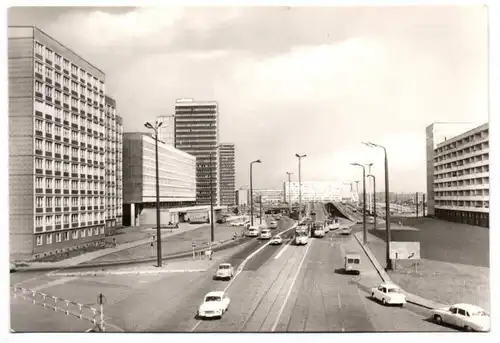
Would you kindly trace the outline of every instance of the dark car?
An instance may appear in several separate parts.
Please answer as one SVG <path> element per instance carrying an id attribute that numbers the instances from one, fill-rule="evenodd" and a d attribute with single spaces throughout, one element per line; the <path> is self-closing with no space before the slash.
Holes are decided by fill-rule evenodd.
<path id="1" fill-rule="evenodd" d="M 221 224 L 226 222 L 226 217 L 223 217 L 219 218 L 216 222 Z"/>

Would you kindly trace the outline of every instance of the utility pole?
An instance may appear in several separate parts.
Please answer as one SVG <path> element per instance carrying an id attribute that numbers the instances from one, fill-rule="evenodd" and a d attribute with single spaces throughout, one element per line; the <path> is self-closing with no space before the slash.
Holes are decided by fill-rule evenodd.
<path id="1" fill-rule="evenodd" d="M 422 209 L 423 215 L 424 218 L 426 216 L 425 209 L 426 209 L 425 202 L 425 192 L 423 195 Z"/>
<path id="2" fill-rule="evenodd" d="M 370 187 L 370 179 L 368 179 L 368 190 L 367 194 L 368 198 L 368 211 L 371 212 L 371 204 Z M 373 164 L 374 163 L 369 163 L 368 165 L 367 163 L 368 169 L 368 175 L 371 175 L 371 168 Z"/>
<path id="3" fill-rule="evenodd" d="M 305 155 L 307 154 L 301 155 L 300 156 L 297 152 L 295 155 L 298 159 L 299 165 L 298 164 L 299 170 L 299 224 L 302 218 L 302 202 L 301 183 L 301 159 L 307 156 Z"/>
<path id="4" fill-rule="evenodd" d="M 367 245 L 367 237 L 366 216 L 366 179 L 365 166 L 361 164 L 357 163 L 351 163 L 351 165 L 358 166 L 362 168 L 363 172 L 363 222 L 363 244 Z"/>
<path id="5" fill-rule="evenodd" d="M 212 176 L 213 172 L 212 159 L 212 153 L 211 151 L 209 155 L 210 171 L 210 213 L 211 233 L 210 250 L 211 252 L 213 241 L 214 243 L 214 222 L 213 201 L 213 187 Z"/>
<path id="6" fill-rule="evenodd" d="M 263 206 L 262 201 L 262 196 L 261 194 L 259 200 L 260 198 L 260 224 L 262 224 L 262 214 L 263 216 L 262 209 L 262 204 Z"/>
<path id="7" fill-rule="evenodd" d="M 291 190 L 291 175 L 294 173 L 290 172 L 286 172 L 288 176 L 288 194 L 289 212 L 289 216 L 291 217 L 292 210 L 291 195 L 290 188 Z"/>
<path id="8" fill-rule="evenodd" d="M 250 214 L 251 220 L 251 226 L 253 226 L 253 209 L 254 211 L 253 204 L 253 177 L 252 172 L 253 168 L 252 168 L 254 163 L 261 163 L 261 159 L 253 161 L 250 164 L 250 206 L 251 216 Z"/>
<path id="9" fill-rule="evenodd" d="M 416 208 L 416 218 L 418 218 L 419 208 L 419 203 L 418 205 L 419 200 L 418 196 L 418 192 L 416 192 L 416 202 L 415 200 Z"/>

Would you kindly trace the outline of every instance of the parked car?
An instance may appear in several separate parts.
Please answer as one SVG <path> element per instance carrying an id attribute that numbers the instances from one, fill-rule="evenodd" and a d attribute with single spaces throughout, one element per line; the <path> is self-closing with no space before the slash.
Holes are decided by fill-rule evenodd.
<path id="1" fill-rule="evenodd" d="M 220 217 L 222 218 L 219 218 L 216 222 L 221 224 L 226 222 L 226 218 L 224 217 Z"/>
<path id="2" fill-rule="evenodd" d="M 234 269 L 230 263 L 223 263 L 219 265 L 219 267 L 216 272 L 215 279 L 231 279 L 234 275 Z"/>
<path id="3" fill-rule="evenodd" d="M 217 317 L 221 318 L 223 314 L 227 311 L 230 303 L 230 298 L 222 291 L 217 291 L 213 292 L 210 292 L 205 295 L 203 303 L 200 306 L 198 310 L 198 317 L 208 318 Z"/>
<path id="4" fill-rule="evenodd" d="M 398 305 L 403 306 L 406 302 L 406 296 L 402 292 L 400 288 L 396 285 L 388 283 L 382 283 L 376 288 L 372 288 L 372 292 L 371 294 L 372 298 L 381 301 L 385 305 Z"/>
<path id="5" fill-rule="evenodd" d="M 343 227 L 339 232 L 340 235 L 350 235 L 352 233 L 352 229 L 349 227 Z"/>
<path id="6" fill-rule="evenodd" d="M 466 331 L 481 331 L 485 332 L 490 331 L 490 317 L 485 310 L 477 306 L 463 303 L 461 303 L 446 307 L 432 310 L 432 317 L 435 322 L 439 324 L 445 323 L 457 327 L 464 329 Z"/>
<path id="7" fill-rule="evenodd" d="M 276 221 L 272 220 L 271 222 L 270 220 L 269 227 L 271 229 L 276 229 L 278 225 Z"/>

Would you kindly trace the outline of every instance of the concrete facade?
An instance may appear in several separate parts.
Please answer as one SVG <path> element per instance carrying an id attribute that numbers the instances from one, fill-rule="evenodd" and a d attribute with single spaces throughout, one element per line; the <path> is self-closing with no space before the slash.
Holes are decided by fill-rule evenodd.
<path id="1" fill-rule="evenodd" d="M 234 144 L 230 143 L 221 143 L 219 146 L 219 158 L 220 162 L 219 166 L 220 174 L 220 178 L 219 182 L 220 186 L 220 193 L 221 205 L 232 206 L 236 204 L 235 195 L 235 148 Z"/>
<path id="2" fill-rule="evenodd" d="M 220 195 L 218 183 L 219 177 L 219 156 L 217 147 L 219 140 L 219 123 L 218 104 L 215 102 L 200 102 L 189 99 L 182 99 L 176 101 L 175 108 L 175 147 L 180 150 L 190 154 L 196 157 L 196 203 L 199 205 L 209 205 L 211 201 L 211 194 L 213 194 L 214 201 L 218 206 L 220 203 Z M 210 179 L 212 179 L 212 186 L 210 186 Z"/>
<path id="3" fill-rule="evenodd" d="M 156 172 L 155 139 L 150 136 L 135 131 L 135 133 L 123 133 L 123 165 L 124 225 L 142 225 L 140 217 L 150 217 L 145 213 L 156 212 Z M 160 208 L 165 209 L 182 206 L 194 205 L 196 198 L 196 158 L 165 143 L 159 142 L 158 146 L 159 166 Z"/>
<path id="4" fill-rule="evenodd" d="M 62 251 L 72 246 L 85 244 L 104 236 L 106 198 L 104 172 L 104 153 L 106 145 L 104 116 L 105 74 L 100 70 L 37 28 L 27 27 L 8 27 L 9 117 L 9 160 L 10 248 L 11 258 L 30 258 Z"/>

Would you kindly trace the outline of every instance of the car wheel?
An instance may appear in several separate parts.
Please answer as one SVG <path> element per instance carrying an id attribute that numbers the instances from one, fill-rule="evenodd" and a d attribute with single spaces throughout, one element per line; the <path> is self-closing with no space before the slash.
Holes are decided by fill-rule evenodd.
<path id="1" fill-rule="evenodd" d="M 385 305 L 387 305 L 387 303 L 384 297 L 382 300 L 382 304 Z"/>
<path id="2" fill-rule="evenodd" d="M 442 317 L 438 315 L 435 315 L 434 317 L 434 321 L 439 324 L 442 324 L 443 322 Z"/>
<path id="3" fill-rule="evenodd" d="M 471 327 L 466 325 L 465 327 L 464 325 L 464 330 L 467 332 L 472 332 L 473 331 Z"/>

